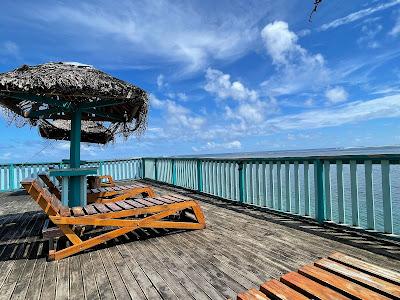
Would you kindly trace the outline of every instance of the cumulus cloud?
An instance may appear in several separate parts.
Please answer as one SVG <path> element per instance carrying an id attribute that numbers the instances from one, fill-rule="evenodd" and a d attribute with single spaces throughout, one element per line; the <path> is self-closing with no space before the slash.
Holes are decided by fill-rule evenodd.
<path id="1" fill-rule="evenodd" d="M 326 90 L 325 95 L 328 101 L 333 104 L 340 103 L 346 101 L 348 98 L 348 94 L 344 88 L 340 86 L 336 86 L 338 87 L 328 88 L 330 89 Z"/>
<path id="2" fill-rule="evenodd" d="M 247 88 L 242 82 L 231 80 L 231 76 L 219 70 L 208 68 L 205 76 L 206 82 L 204 89 L 215 96 L 220 99 L 232 99 L 236 102 L 227 102 L 225 108 L 225 115 L 227 119 L 235 119 L 242 122 L 259 124 L 264 120 L 266 115 L 268 115 L 276 111 L 277 105 L 274 100 L 264 100 L 260 99 L 258 92 L 252 89 Z"/>
<path id="3" fill-rule="evenodd" d="M 380 11 L 390 8 L 396 5 L 400 4 L 400 0 L 394 0 L 388 2 L 386 1 L 373 7 L 366 8 L 350 14 L 346 16 L 332 21 L 321 26 L 320 30 L 324 31 L 329 29 L 333 29 L 338 27 L 344 25 L 354 22 L 368 16 Z"/>
<path id="4" fill-rule="evenodd" d="M 247 88 L 239 81 L 231 81 L 231 76 L 228 74 L 224 74 L 222 71 L 210 68 L 208 68 L 205 75 L 206 83 L 204 89 L 209 92 L 216 95 L 218 98 L 223 99 L 231 98 L 235 100 L 248 100 L 253 101 L 258 99 L 258 95 L 256 91 Z"/>
<path id="5" fill-rule="evenodd" d="M 298 37 L 294 32 L 290 31 L 288 24 L 282 21 L 276 21 L 266 25 L 261 32 L 261 36 L 268 54 L 271 58 L 273 63 L 276 67 L 277 73 L 262 84 L 266 92 L 274 96 L 284 95 L 296 93 L 303 90 L 316 88 L 324 85 L 328 81 L 329 75 L 329 71 L 325 66 L 324 57 L 320 54 L 311 54 L 298 43 Z"/>

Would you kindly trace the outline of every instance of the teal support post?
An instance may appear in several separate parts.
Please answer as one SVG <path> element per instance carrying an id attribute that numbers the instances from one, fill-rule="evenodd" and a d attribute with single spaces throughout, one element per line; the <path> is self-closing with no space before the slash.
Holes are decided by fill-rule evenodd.
<path id="1" fill-rule="evenodd" d="M 98 168 L 99 172 L 98 170 L 100 176 L 103 175 L 103 170 L 102 169 L 103 165 L 103 161 L 99 161 L 99 170 Z"/>
<path id="2" fill-rule="evenodd" d="M 142 170 L 142 179 L 144 179 L 146 175 L 145 172 L 145 158 L 142 158 L 141 162 L 142 168 L 141 172 Z"/>
<path id="3" fill-rule="evenodd" d="M 158 175 L 157 164 L 157 160 L 158 162 L 157 158 L 155 159 L 154 160 L 154 174 L 155 172 L 154 179 L 156 181 L 158 181 Z"/>
<path id="4" fill-rule="evenodd" d="M 197 190 L 200 192 L 204 191 L 203 190 L 203 177 L 202 166 L 202 162 L 199 158 L 197 161 Z"/>
<path id="5" fill-rule="evenodd" d="M 241 162 L 236 163 L 238 164 L 239 180 L 239 202 L 242 203 L 244 202 L 244 191 L 245 179 L 244 174 L 243 163 Z"/>
<path id="6" fill-rule="evenodd" d="M 176 185 L 176 170 L 175 159 L 172 159 L 172 184 L 175 185 Z"/>
<path id="7" fill-rule="evenodd" d="M 319 223 L 323 223 L 325 221 L 326 217 L 325 212 L 326 202 L 326 198 L 324 182 L 324 168 L 323 164 L 320 160 L 316 160 L 314 164 L 316 179 L 315 177 L 316 197 L 315 209 L 316 219 Z"/>
<path id="8" fill-rule="evenodd" d="M 81 113 L 79 109 L 73 112 L 71 120 L 70 155 L 70 168 L 80 168 L 80 152 L 81 130 Z M 80 198 L 80 194 L 81 181 L 78 176 L 71 176 L 69 184 L 69 207 L 79 206 L 81 204 Z"/>
<path id="9" fill-rule="evenodd" d="M 15 189 L 14 174 L 14 166 L 15 165 L 11 164 L 9 166 L 9 188 L 10 190 L 14 190 Z"/>

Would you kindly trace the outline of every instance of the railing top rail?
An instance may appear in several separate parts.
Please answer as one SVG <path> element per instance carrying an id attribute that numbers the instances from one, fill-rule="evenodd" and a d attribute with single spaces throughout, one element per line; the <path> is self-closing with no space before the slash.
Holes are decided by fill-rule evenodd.
<path id="1" fill-rule="evenodd" d="M 10 165 L 19 166 L 29 166 L 48 165 L 57 165 L 63 162 L 59 161 L 56 161 L 58 162 L 35 162 L 15 163 L 0 163 L 0 167 L 6 167 Z M 86 160 L 86 164 L 104 162 L 102 163 L 113 162 L 118 162 L 134 160 L 139 160 L 143 159 L 138 157 L 134 157 L 132 158 L 116 159 L 96 160 Z"/>
<path id="2" fill-rule="evenodd" d="M 372 154 L 370 155 L 346 155 L 324 156 L 300 156 L 292 157 L 288 156 L 276 157 L 256 157 L 252 158 L 236 157 L 174 157 L 144 157 L 144 159 L 154 160 L 155 159 L 163 159 L 167 160 L 171 159 L 180 160 L 190 160 L 213 161 L 236 162 L 248 162 L 271 161 L 286 161 L 293 162 L 297 161 L 302 162 L 312 162 L 316 160 L 319 160 L 335 162 L 339 160 L 345 162 L 356 160 L 359 164 L 369 160 L 375 163 L 379 163 L 383 160 L 388 160 L 395 164 L 400 164 L 400 154 Z"/>

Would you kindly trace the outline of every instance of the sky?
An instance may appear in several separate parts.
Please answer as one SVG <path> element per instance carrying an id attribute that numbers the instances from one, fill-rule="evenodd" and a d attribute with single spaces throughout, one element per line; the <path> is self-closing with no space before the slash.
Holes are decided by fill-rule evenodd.
<path id="1" fill-rule="evenodd" d="M 0 15 L 0 72 L 10 71 L 23 64 L 34 65 L 48 62 L 71 61 L 88 64 L 145 89 L 150 94 L 150 107 L 148 129 L 142 137 L 131 136 L 127 141 L 119 138 L 112 144 L 104 146 L 81 144 L 82 158 L 93 160 L 147 156 L 194 155 L 217 153 L 344 147 L 400 145 L 400 0 L 324 0 L 310 22 L 309 16 L 314 0 L 178 1 L 132 1 L 39 0 L 35 1 L 3 0 Z M 25 127 L 19 128 L 0 117 L 0 162 L 58 161 L 69 156 L 69 143 L 42 139 L 36 128 Z"/>

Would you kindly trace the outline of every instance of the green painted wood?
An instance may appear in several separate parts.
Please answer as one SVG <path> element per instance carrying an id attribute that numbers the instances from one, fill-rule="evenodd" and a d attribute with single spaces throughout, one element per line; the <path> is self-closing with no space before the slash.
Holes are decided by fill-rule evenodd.
<path id="1" fill-rule="evenodd" d="M 245 198 L 244 194 L 245 176 L 244 167 L 243 163 L 238 163 L 238 167 L 239 191 L 239 201 L 240 203 L 244 203 Z"/>
<path id="2" fill-rule="evenodd" d="M 273 208 L 274 208 L 274 184 L 273 171 L 273 167 L 274 165 L 272 161 L 270 161 L 269 164 L 269 191 L 270 207 Z"/>
<path id="3" fill-rule="evenodd" d="M 103 161 L 99 161 L 99 165 L 98 172 L 99 170 L 99 175 L 103 175 Z"/>
<path id="4" fill-rule="evenodd" d="M 14 164 L 10 164 L 9 167 L 8 181 L 9 185 L 9 190 L 14 190 L 15 188 L 15 183 L 14 172 L 15 168 Z"/>
<path id="5" fill-rule="evenodd" d="M 254 165 L 251 161 L 248 165 L 248 170 L 249 170 L 248 174 L 249 182 L 247 186 L 248 186 L 248 192 L 249 190 L 248 197 L 248 203 L 253 204 L 254 204 L 254 194 L 253 173 L 254 172 L 253 167 Z"/>
<path id="6" fill-rule="evenodd" d="M 392 203 L 391 193 L 390 170 L 390 165 L 388 160 L 382 160 L 381 164 L 382 182 L 382 195 L 383 201 L 384 233 L 392 234 L 393 232 L 393 226 Z"/>
<path id="7" fill-rule="evenodd" d="M 328 161 L 324 161 L 324 180 L 325 186 L 324 184 L 325 189 L 326 207 L 326 216 L 325 214 L 326 220 L 331 221 L 332 219 L 332 212 L 331 193 L 331 188 L 330 169 L 330 162 Z"/>
<path id="8" fill-rule="evenodd" d="M 80 152 L 81 130 L 81 123 L 82 119 L 81 112 L 82 111 L 76 110 L 72 112 L 71 122 L 70 151 L 70 168 L 75 169 L 80 168 Z M 81 205 L 80 197 L 81 189 L 83 189 L 83 185 L 81 188 L 81 181 L 79 176 L 72 176 L 69 181 L 69 207 L 73 207 Z"/>
<path id="9" fill-rule="evenodd" d="M 357 172 L 357 162 L 355 161 L 350 161 L 350 178 L 351 194 L 352 214 L 352 225 L 358 227 L 359 225 L 359 204 L 358 193 Z"/>
<path id="10" fill-rule="evenodd" d="M 264 160 L 262 163 L 262 169 L 261 174 L 262 174 L 261 178 L 262 188 L 262 207 L 267 207 L 267 194 L 268 190 L 267 185 L 266 166 L 266 162 Z"/>
<path id="11" fill-rule="evenodd" d="M 365 183 L 366 199 L 367 221 L 367 229 L 375 230 L 375 211 L 373 193 L 373 187 L 372 166 L 372 162 L 370 161 L 366 161 L 364 165 L 365 169 Z"/>
<path id="12" fill-rule="evenodd" d="M 324 168 L 323 164 L 320 160 L 316 160 L 314 163 L 314 171 L 315 193 L 315 211 L 316 217 L 315 215 L 316 220 L 320 223 L 323 223 L 325 220 L 325 207 L 326 201 L 324 183 Z"/>
<path id="13" fill-rule="evenodd" d="M 344 224 L 345 222 L 345 205 L 344 198 L 343 177 L 343 164 L 341 160 L 336 161 L 337 173 L 337 189 L 338 209 L 339 224 Z"/>
<path id="14" fill-rule="evenodd" d="M 154 159 L 154 180 L 158 181 L 158 159 Z"/>
<path id="15" fill-rule="evenodd" d="M 172 169 L 171 167 L 172 171 L 172 184 L 175 185 L 177 184 L 176 171 L 176 166 L 175 159 L 172 159 Z"/>
<path id="16" fill-rule="evenodd" d="M 50 169 L 49 171 L 49 175 L 54 177 L 58 176 L 67 177 L 78 177 L 97 174 L 97 168 L 65 168 L 61 169 Z"/>
<path id="17" fill-rule="evenodd" d="M 291 210 L 291 189 L 290 170 L 290 165 L 289 161 L 285 161 L 285 188 L 286 208 L 286 212 L 290 212 Z"/>
<path id="18" fill-rule="evenodd" d="M 279 160 L 276 165 L 277 185 L 277 208 L 278 210 L 282 210 L 282 190 L 281 173 L 281 163 Z"/>
<path id="19" fill-rule="evenodd" d="M 255 165 L 255 180 L 254 193 L 255 203 L 258 207 L 259 206 L 261 205 L 260 196 L 260 177 L 259 172 L 260 172 L 259 168 L 260 162 L 257 162 Z"/>
<path id="20" fill-rule="evenodd" d="M 141 163 L 142 174 L 142 178 L 146 178 L 146 166 L 145 168 L 146 159 L 144 158 L 142 158 Z"/>
<path id="21" fill-rule="evenodd" d="M 201 160 L 197 160 L 197 190 L 200 192 L 204 191 L 203 190 L 203 164 Z"/>
<path id="22" fill-rule="evenodd" d="M 300 212 L 300 198 L 299 179 L 299 162 L 297 161 L 295 162 L 294 163 L 294 197 L 295 197 L 294 201 L 295 205 L 294 212 L 297 214 L 301 213 Z"/>
<path id="23" fill-rule="evenodd" d="M 279 160 L 276 164 L 276 174 L 277 192 L 277 208 L 278 210 L 282 210 L 282 181 L 281 172 L 282 166 L 280 161 Z"/>

